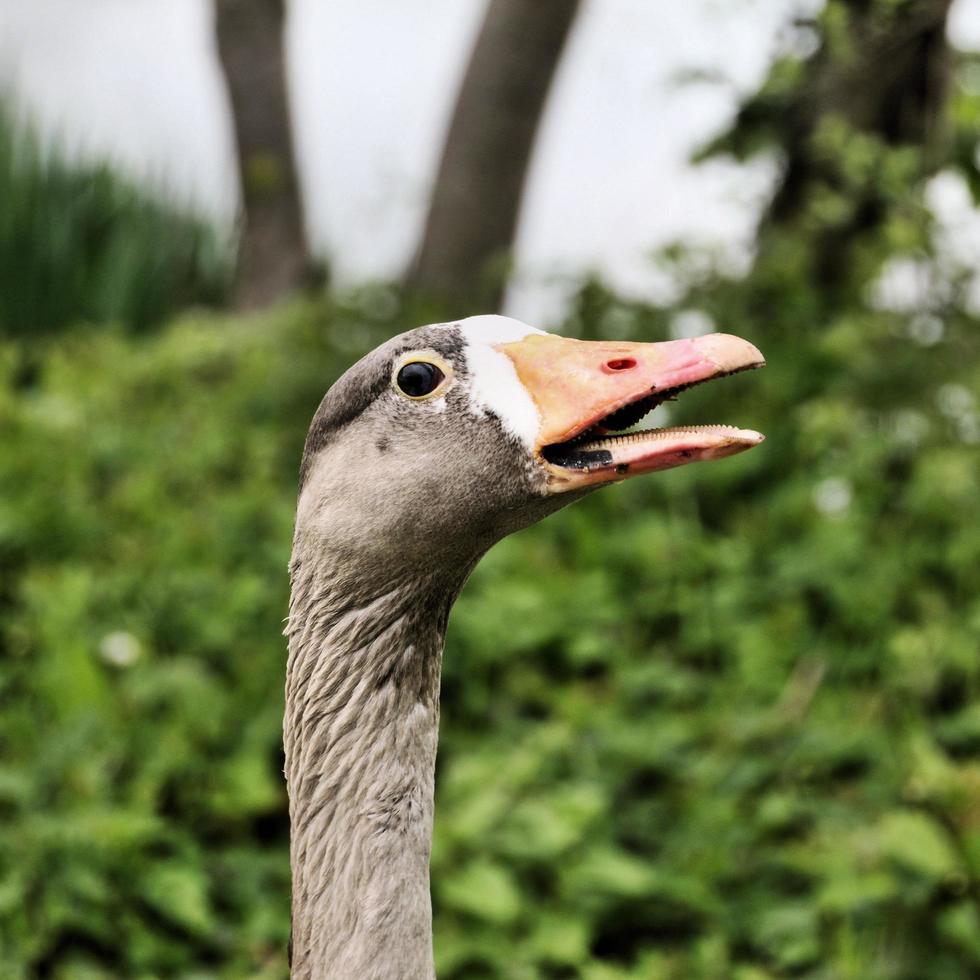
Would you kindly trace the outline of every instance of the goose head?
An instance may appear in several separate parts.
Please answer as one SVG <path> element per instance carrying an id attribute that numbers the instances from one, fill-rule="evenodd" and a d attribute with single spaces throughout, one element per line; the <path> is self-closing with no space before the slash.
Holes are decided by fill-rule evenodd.
<path id="1" fill-rule="evenodd" d="M 298 553 L 331 555 L 334 563 L 373 581 L 390 581 L 447 568 L 467 572 L 492 543 L 602 486 L 654 471 L 740 453 L 763 441 L 760 433 L 719 424 L 622 433 L 663 402 L 695 384 L 764 365 L 762 354 L 748 341 L 722 334 L 657 343 L 585 342 L 550 334 L 503 316 L 476 316 L 456 322 L 424 326 L 392 338 L 357 362 L 328 390 L 311 424 L 303 456 L 297 526 Z"/>

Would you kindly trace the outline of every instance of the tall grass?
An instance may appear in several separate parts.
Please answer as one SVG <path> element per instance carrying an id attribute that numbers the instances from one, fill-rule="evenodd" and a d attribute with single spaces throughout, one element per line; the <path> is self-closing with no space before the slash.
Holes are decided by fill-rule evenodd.
<path id="1" fill-rule="evenodd" d="M 213 304 L 222 300 L 228 278 L 228 261 L 213 230 L 197 218 L 174 211 L 120 178 L 106 165 L 73 165 L 55 153 L 42 152 L 33 133 L 14 122 L 12 115 L 0 106 L 0 334 L 25 336 L 49 333 L 76 322 L 116 322 L 136 331 L 145 331 L 186 305 Z"/>

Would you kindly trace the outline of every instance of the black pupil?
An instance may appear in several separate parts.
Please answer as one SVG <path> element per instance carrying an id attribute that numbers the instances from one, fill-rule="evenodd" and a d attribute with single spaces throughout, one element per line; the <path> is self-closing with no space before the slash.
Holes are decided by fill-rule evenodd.
<path id="1" fill-rule="evenodd" d="M 411 397 L 421 397 L 430 393 L 438 386 L 444 376 L 441 370 L 433 364 L 425 362 L 411 362 L 402 367 L 398 373 L 397 378 L 398 387 L 407 395 Z"/>

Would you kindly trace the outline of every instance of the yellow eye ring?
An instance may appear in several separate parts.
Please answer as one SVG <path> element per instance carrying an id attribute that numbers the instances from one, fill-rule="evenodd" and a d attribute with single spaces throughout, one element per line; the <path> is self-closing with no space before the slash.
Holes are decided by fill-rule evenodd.
<path id="1" fill-rule="evenodd" d="M 433 350 L 422 350 L 403 355 L 396 363 L 392 373 L 392 386 L 399 395 L 413 401 L 423 401 L 438 397 L 444 393 L 452 379 L 453 373 L 451 364 Z"/>

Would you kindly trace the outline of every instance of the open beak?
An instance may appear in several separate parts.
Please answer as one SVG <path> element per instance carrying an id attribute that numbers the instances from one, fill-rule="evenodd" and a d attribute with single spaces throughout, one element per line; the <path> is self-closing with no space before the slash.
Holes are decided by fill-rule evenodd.
<path id="1" fill-rule="evenodd" d="M 518 376 L 536 404 L 541 421 L 534 452 L 547 472 L 550 491 L 563 492 L 706 459 L 715 459 L 739 453 L 760 443 L 764 437 L 757 432 L 719 424 L 657 429 L 621 434 L 662 402 L 699 383 L 765 365 L 764 357 L 753 344 L 726 333 L 659 343 L 586 342 L 545 334 L 532 334 L 519 341 L 497 345 L 513 362 Z"/>

